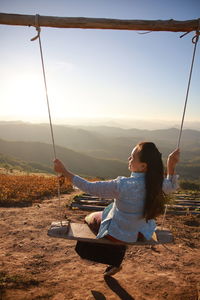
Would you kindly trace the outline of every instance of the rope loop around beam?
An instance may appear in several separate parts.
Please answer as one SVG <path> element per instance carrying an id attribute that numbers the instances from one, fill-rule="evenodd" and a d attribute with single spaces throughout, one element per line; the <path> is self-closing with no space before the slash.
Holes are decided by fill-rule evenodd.
<path id="1" fill-rule="evenodd" d="M 199 19 L 198 28 L 197 28 L 195 36 L 192 38 L 192 43 L 197 44 L 199 38 L 200 32 L 200 17 Z"/>
<path id="2" fill-rule="evenodd" d="M 37 35 L 30 40 L 33 41 L 34 41 L 39 38 L 41 30 L 41 29 L 39 25 L 39 14 L 36 14 L 35 17 L 35 26 L 37 33 Z"/>
<path id="3" fill-rule="evenodd" d="M 200 32 L 200 31 L 196 31 L 196 33 L 194 37 L 192 39 L 192 43 L 195 44 L 197 43 L 199 38 Z"/>

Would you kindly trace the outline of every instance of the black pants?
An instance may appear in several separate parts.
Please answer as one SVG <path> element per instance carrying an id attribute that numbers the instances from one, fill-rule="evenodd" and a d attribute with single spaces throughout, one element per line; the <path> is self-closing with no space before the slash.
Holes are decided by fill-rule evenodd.
<path id="1" fill-rule="evenodd" d="M 94 243 L 78 241 L 76 245 L 75 250 L 81 258 L 104 264 L 113 265 L 111 266 L 119 267 L 121 264 L 125 255 L 125 254 L 127 247 L 126 245 L 112 245 L 108 244 Z"/>

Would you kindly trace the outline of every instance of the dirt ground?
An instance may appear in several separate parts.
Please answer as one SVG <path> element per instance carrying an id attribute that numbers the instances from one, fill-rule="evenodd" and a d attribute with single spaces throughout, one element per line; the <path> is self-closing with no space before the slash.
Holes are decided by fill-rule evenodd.
<path id="1" fill-rule="evenodd" d="M 106 266 L 80 259 L 74 250 L 75 241 L 54 238 L 47 236 L 47 231 L 52 221 L 60 220 L 60 213 L 58 199 L 50 199 L 41 203 L 37 203 L 30 207 L 16 208 L 0 208 L 0 233 L 1 237 L 0 250 L 0 299 L 13 300 L 37 300 L 41 299 L 64 300 L 90 300 L 94 299 L 103 300 L 115 300 L 119 299 L 128 300 L 132 299 L 139 300 L 147 300 L 151 299 L 160 300 L 164 299 L 179 300 L 196 300 L 200 298 L 200 216 L 167 216 L 165 226 L 172 230 L 175 240 L 175 244 L 150 246 L 130 246 L 127 251 L 122 270 L 112 277 L 104 278 L 102 274 Z M 65 204 L 71 196 L 67 195 L 62 197 L 61 205 L 63 218 L 69 218 L 73 221 L 82 222 L 87 212 L 66 209 Z"/>

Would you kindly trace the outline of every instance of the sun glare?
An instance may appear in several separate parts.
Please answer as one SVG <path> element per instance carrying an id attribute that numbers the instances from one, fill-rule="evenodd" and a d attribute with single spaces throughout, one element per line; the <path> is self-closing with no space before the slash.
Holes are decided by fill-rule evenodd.
<path id="1" fill-rule="evenodd" d="M 46 101 L 43 83 L 40 78 L 33 74 L 21 74 L 18 76 L 14 76 L 5 82 L 4 87 L 4 104 L 3 108 L 2 115 L 6 115 L 11 117 L 19 119 L 34 120 L 44 119 L 47 115 L 47 110 Z"/>

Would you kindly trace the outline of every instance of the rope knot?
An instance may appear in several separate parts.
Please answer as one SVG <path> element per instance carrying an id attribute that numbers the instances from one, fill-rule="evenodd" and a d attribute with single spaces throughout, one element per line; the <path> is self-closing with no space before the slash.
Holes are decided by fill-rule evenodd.
<path id="1" fill-rule="evenodd" d="M 198 25 L 195 36 L 192 38 L 192 43 L 197 44 L 199 38 L 200 32 L 200 17 L 198 20 Z"/>
<path id="2" fill-rule="evenodd" d="M 200 32 L 199 30 L 197 30 L 195 35 L 192 39 L 192 43 L 195 44 L 197 43 L 199 38 Z"/>
<path id="3" fill-rule="evenodd" d="M 35 26 L 37 33 L 37 35 L 30 40 L 33 41 L 40 37 L 41 27 L 40 29 L 39 22 L 39 14 L 36 14 L 35 17 Z"/>

